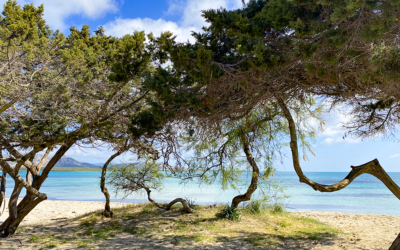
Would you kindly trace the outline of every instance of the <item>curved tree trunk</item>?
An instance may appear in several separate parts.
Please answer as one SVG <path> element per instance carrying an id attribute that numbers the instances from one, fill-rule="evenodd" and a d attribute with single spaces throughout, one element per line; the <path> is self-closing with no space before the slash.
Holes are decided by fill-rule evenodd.
<path id="1" fill-rule="evenodd" d="M 400 250 L 400 232 L 399 234 L 392 244 L 390 248 L 388 249 L 391 250 Z"/>
<path id="2" fill-rule="evenodd" d="M 30 171 L 27 169 L 26 176 L 26 180 L 29 185 L 33 184 L 32 183 L 32 179 Z M 30 194 L 29 193 L 28 189 L 27 191 L 26 189 L 26 195 Z"/>
<path id="3" fill-rule="evenodd" d="M 194 213 L 194 210 L 190 208 L 186 199 L 181 198 L 177 198 L 170 202 L 168 205 L 164 206 L 163 206 L 159 204 L 151 198 L 151 190 L 147 187 L 143 187 L 147 193 L 148 199 L 151 203 L 155 205 L 159 208 L 167 210 L 171 210 L 170 209 L 173 205 L 177 203 L 181 203 L 183 207 L 184 211 L 188 212 L 189 213 Z"/>
<path id="4" fill-rule="evenodd" d="M 6 178 L 7 174 L 4 170 L 2 173 L 1 179 L 0 190 L 0 210 L 2 207 L 2 211 L 0 213 L 0 217 L 3 213 L 6 205 L 5 201 L 6 185 Z"/>
<path id="5" fill-rule="evenodd" d="M 150 188 L 146 187 L 143 187 L 145 190 L 147 194 L 148 198 L 149 201 L 153 204 L 160 208 L 166 209 L 165 208 L 165 207 L 159 204 L 151 198 L 151 192 Z"/>
<path id="6" fill-rule="evenodd" d="M 233 198 L 232 203 L 232 207 L 237 208 L 240 202 L 247 201 L 251 199 L 251 195 L 256 191 L 258 183 L 259 175 L 259 169 L 250 150 L 249 144 L 248 140 L 244 134 L 242 134 L 242 139 L 243 149 L 247 159 L 249 163 L 252 168 L 252 177 L 250 185 L 247 190 L 245 194 L 242 194 L 237 196 Z"/>
<path id="7" fill-rule="evenodd" d="M 47 178 L 49 173 L 54 166 L 73 144 L 74 143 L 68 142 L 59 148 L 56 153 L 47 164 L 40 176 L 39 173 L 41 165 L 34 165 L 26 162 L 22 162 L 28 169 L 29 167 L 33 177 L 32 184 L 23 179 L 15 169 L 14 169 L 6 162 L 0 159 L 0 165 L 5 172 L 15 181 L 15 188 L 9 202 L 10 209 L 9 213 L 10 213 L 9 217 L 0 225 L 0 232 L 3 236 L 7 236 L 14 234 L 19 225 L 26 216 L 41 202 L 47 199 L 47 194 L 39 192 L 41 186 Z M 21 201 L 16 205 L 19 194 L 21 190 L 23 186 L 29 191 Z M 17 163 L 21 165 L 21 162 Z"/>
<path id="8" fill-rule="evenodd" d="M 281 98 L 278 98 L 277 101 L 283 112 L 287 120 L 289 125 L 290 137 L 291 138 L 290 147 L 292 152 L 293 164 L 295 170 L 300 179 L 300 182 L 304 183 L 314 188 L 314 190 L 322 192 L 334 192 L 342 189 L 349 185 L 354 179 L 363 174 L 366 173 L 374 176 L 384 183 L 389 190 L 400 200 L 400 187 L 393 181 L 382 167 L 377 159 L 371 161 L 366 163 L 359 166 L 351 166 L 352 169 L 346 177 L 341 181 L 335 184 L 331 185 L 323 185 L 315 182 L 307 178 L 302 171 L 300 164 L 299 157 L 296 128 L 295 123 L 289 109 Z M 400 250 L 400 234 L 393 243 L 389 250 Z"/>
<path id="9" fill-rule="evenodd" d="M 102 171 L 100 185 L 101 190 L 105 197 L 106 201 L 105 205 L 105 209 L 102 214 L 107 218 L 112 218 L 113 216 L 113 212 L 111 211 L 110 204 L 110 196 L 108 190 L 105 186 L 105 179 L 108 165 L 117 157 L 123 153 L 125 151 L 120 150 L 119 151 L 112 155 L 103 166 Z"/>
<path id="10" fill-rule="evenodd" d="M 183 209 L 187 212 L 190 213 L 194 213 L 194 210 L 190 208 L 186 200 L 186 199 L 181 198 L 177 198 L 175 199 L 168 204 L 165 208 L 166 210 L 170 210 L 171 207 L 175 204 L 179 202 L 183 205 Z"/>
<path id="11" fill-rule="evenodd" d="M 21 192 L 23 187 L 20 183 L 16 183 L 14 187 L 14 189 L 11 196 L 10 197 L 8 205 L 9 211 L 9 216 L 11 220 L 12 221 L 16 219 L 17 217 L 17 204 L 18 198 Z"/>
<path id="12" fill-rule="evenodd" d="M 15 219 L 10 218 L 9 216 L 3 223 L 0 228 L 0 232 L 2 232 L 2 235 L 7 237 L 8 236 L 15 233 L 16 230 L 25 217 L 41 202 L 46 199 L 44 199 L 40 197 L 35 197 L 30 195 L 32 198 L 27 202 L 26 202 L 24 206 L 19 206 L 18 204 L 17 211 L 17 215 Z"/>
<path id="13" fill-rule="evenodd" d="M 366 163 L 359 166 L 351 166 L 352 169 L 346 177 L 341 181 L 335 184 L 331 185 L 323 185 L 315 182 L 307 178 L 304 174 L 302 170 L 300 165 L 298 147 L 297 138 L 297 134 L 295 124 L 290 112 L 283 100 L 279 98 L 278 102 L 289 124 L 290 135 L 291 139 L 290 146 L 292 152 L 293 164 L 295 170 L 300 179 L 300 182 L 304 183 L 310 186 L 316 190 L 322 192 L 334 192 L 342 189 L 349 185 L 353 180 L 362 174 L 367 173 L 374 176 L 383 182 L 392 193 L 400 200 L 400 187 L 393 181 L 382 167 L 377 159 L 371 161 Z"/>

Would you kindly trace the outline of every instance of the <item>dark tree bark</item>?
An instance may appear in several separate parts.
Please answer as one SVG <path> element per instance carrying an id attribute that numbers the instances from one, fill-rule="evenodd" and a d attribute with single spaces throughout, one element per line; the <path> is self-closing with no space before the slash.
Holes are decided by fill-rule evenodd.
<path id="1" fill-rule="evenodd" d="M 400 232 L 399 234 L 392 244 L 390 248 L 388 249 L 391 250 L 400 250 Z"/>
<path id="2" fill-rule="evenodd" d="M 291 140 L 290 145 L 291 150 L 292 154 L 293 165 L 296 172 L 300 179 L 300 182 L 304 183 L 310 186 L 316 190 L 322 192 L 334 192 L 342 189 L 349 185 L 354 179 L 363 174 L 366 173 L 374 176 L 383 182 L 392 193 L 400 200 L 400 187 L 393 181 L 382 167 L 377 159 L 371 161 L 366 163 L 359 166 L 351 166 L 352 169 L 348 175 L 341 181 L 335 184 L 331 185 L 323 185 L 315 182 L 307 178 L 304 174 L 302 170 L 300 165 L 298 147 L 297 138 L 297 134 L 295 124 L 290 112 L 286 105 L 282 99 L 278 99 L 278 102 L 281 107 L 286 118 L 288 120 Z"/>
<path id="3" fill-rule="evenodd" d="M 237 196 L 233 198 L 232 203 L 232 207 L 233 207 L 237 208 L 240 203 L 241 202 L 250 200 L 252 195 L 256 190 L 258 185 L 259 174 L 259 170 L 258 166 L 253 157 L 250 149 L 248 140 L 244 134 L 242 134 L 242 140 L 243 150 L 246 156 L 247 160 L 252 168 L 252 177 L 250 185 L 247 190 L 245 194 L 242 194 Z"/>
<path id="4" fill-rule="evenodd" d="M 0 233 L 6 237 L 12 234 L 14 234 L 19 225 L 26 216 L 41 202 L 47 199 L 47 195 L 39 192 L 41 186 L 48 176 L 48 174 L 54 166 L 73 144 L 74 143 L 64 143 L 66 144 L 60 147 L 44 169 L 41 175 L 39 175 L 39 171 L 34 171 L 33 167 L 38 168 L 34 165 L 25 166 L 30 170 L 33 175 L 32 185 L 30 184 L 21 177 L 16 169 L 11 168 L 4 160 L 0 160 L 0 164 L 4 171 L 6 171 L 15 182 L 15 187 L 9 202 L 10 214 L 8 218 L 4 221 L 0 227 Z M 29 192 L 21 201 L 18 205 L 16 205 L 19 194 L 23 187 L 25 187 Z"/>
<path id="5" fill-rule="evenodd" d="M 18 214 L 17 204 L 18 198 L 21 192 L 23 187 L 22 184 L 18 183 L 16 183 L 14 187 L 14 189 L 11 196 L 10 197 L 8 205 L 9 211 L 9 216 L 11 225 L 12 224 L 17 220 Z M 14 232 L 17 229 L 15 228 L 9 228 L 11 229 L 9 230 Z"/>
<path id="6" fill-rule="evenodd" d="M 27 170 L 26 176 L 26 180 L 29 185 L 33 184 L 32 183 L 32 179 L 31 174 L 29 170 Z M 28 189 L 27 191 L 26 189 L 26 195 L 30 194 L 29 193 Z"/>
<path id="7" fill-rule="evenodd" d="M 4 211 L 6 203 L 5 205 L 5 201 L 6 185 L 6 178 L 7 174 L 4 170 L 2 173 L 1 179 L 0 190 L 0 210 L 2 207 L 2 212 L 1 210 L 0 215 L 2 215 Z"/>
<path id="8" fill-rule="evenodd" d="M 171 206 L 177 203 L 181 203 L 183 206 L 184 211 L 188 212 L 189 213 L 194 213 L 194 210 L 190 208 L 186 200 L 186 199 L 181 198 L 177 198 L 175 199 L 168 204 L 165 208 L 166 210 L 170 210 Z"/>
<path id="9" fill-rule="evenodd" d="M 166 208 L 164 207 L 159 204 L 154 200 L 151 198 L 151 189 L 145 186 L 142 187 L 145 189 L 145 190 L 147 194 L 148 200 L 153 204 L 160 208 Z"/>
<path id="10" fill-rule="evenodd" d="M 147 193 L 148 199 L 151 203 L 155 205 L 159 208 L 167 210 L 170 210 L 173 205 L 177 203 L 181 203 L 183 207 L 183 210 L 189 213 L 194 213 L 194 210 L 191 208 L 190 207 L 186 199 L 181 198 L 177 198 L 170 202 L 168 205 L 164 206 L 163 206 L 159 204 L 151 198 L 151 190 L 147 187 L 143 187 Z"/>
<path id="11" fill-rule="evenodd" d="M 105 197 L 106 201 L 105 205 L 105 209 L 102 214 L 107 218 L 112 218 L 113 216 L 113 212 L 111 211 L 110 204 L 110 196 L 108 190 L 105 186 L 105 179 L 107 171 L 107 168 L 108 166 L 112 161 L 113 160 L 124 152 L 123 150 L 119 150 L 119 151 L 112 155 L 103 166 L 102 171 L 100 185 L 101 190 Z"/>
<path id="12" fill-rule="evenodd" d="M 331 185 L 323 185 L 315 182 L 307 178 L 304 174 L 300 166 L 298 146 L 297 139 L 297 135 L 295 123 L 290 111 L 283 100 L 279 97 L 277 101 L 283 112 L 285 117 L 288 120 L 291 141 L 290 146 L 292 154 L 293 165 L 296 172 L 300 179 L 300 182 L 304 183 L 312 187 L 314 190 L 322 192 L 334 192 L 342 189 L 349 185 L 354 179 L 363 174 L 366 173 L 374 176 L 384 183 L 389 190 L 400 200 L 400 188 L 390 177 L 382 167 L 377 159 L 371 161 L 366 163 L 359 166 L 351 166 L 352 169 L 346 177 L 341 181 L 335 184 Z M 390 250 L 400 250 L 400 234 L 393 243 Z"/>
<path id="13" fill-rule="evenodd" d="M 27 215 L 41 202 L 46 199 L 44 199 L 40 197 L 36 197 L 36 198 L 30 194 L 29 197 L 28 202 L 24 203 L 24 206 L 20 206 L 21 202 L 18 206 L 17 209 L 17 217 L 12 220 L 9 216 L 3 223 L 0 227 L 0 232 L 3 232 L 2 236 L 6 237 L 10 235 L 14 234 L 19 225 L 26 216 Z"/>

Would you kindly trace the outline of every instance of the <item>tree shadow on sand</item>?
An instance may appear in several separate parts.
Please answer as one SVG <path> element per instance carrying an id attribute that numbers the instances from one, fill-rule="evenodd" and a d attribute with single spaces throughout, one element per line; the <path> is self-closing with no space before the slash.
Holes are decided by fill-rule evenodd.
<path id="1" fill-rule="evenodd" d="M 181 206 L 176 206 L 170 211 L 159 209 L 149 204 L 142 204 L 118 209 L 114 209 L 115 218 L 111 219 L 102 217 L 100 211 L 87 214 L 71 219 L 60 219 L 45 225 L 31 225 L 21 227 L 15 235 L 1 240 L 0 249 L 44 249 L 48 248 L 61 249 L 91 248 L 98 249 L 233 249 L 321 249 L 325 246 L 339 245 L 341 240 L 340 232 L 320 222 L 307 218 L 294 216 L 287 213 L 281 214 L 273 214 L 268 212 L 262 215 L 243 215 L 240 223 L 217 218 L 218 208 L 200 208 L 193 214 L 187 214 L 181 211 Z"/>

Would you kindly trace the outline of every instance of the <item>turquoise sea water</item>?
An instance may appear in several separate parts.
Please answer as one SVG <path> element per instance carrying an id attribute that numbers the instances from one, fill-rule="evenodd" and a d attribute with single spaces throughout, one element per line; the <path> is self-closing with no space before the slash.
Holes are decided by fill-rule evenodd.
<path id="1" fill-rule="evenodd" d="M 297 175 L 293 172 L 276 172 L 274 178 L 282 183 L 286 188 L 285 194 L 291 196 L 284 201 L 288 210 L 309 210 L 366 213 L 400 215 L 400 202 L 379 180 L 372 176 L 368 175 L 363 175 L 359 177 L 343 190 L 332 193 L 322 193 L 315 191 L 310 187 L 299 182 Z M 52 172 L 40 190 L 48 195 L 49 200 L 71 200 L 94 201 L 104 201 L 104 197 L 99 188 L 100 172 Z M 177 197 L 190 198 L 201 204 L 227 203 L 236 195 L 241 192 L 238 190 L 230 190 L 222 191 L 218 184 L 207 186 L 200 186 L 195 183 L 182 185 L 177 179 L 169 178 L 164 181 L 164 186 L 161 192 L 153 192 L 153 198 L 160 202 L 168 202 Z M 305 174 L 312 180 L 324 184 L 333 184 L 343 179 L 348 173 L 331 172 L 311 172 Z M 142 194 L 134 194 L 124 199 L 123 202 L 146 202 L 146 197 Z M 399 186 L 400 184 L 400 173 L 388 173 Z M 13 187 L 11 182 L 7 182 L 7 195 L 9 196 Z M 112 201 L 121 201 L 122 196 L 116 196 L 111 191 Z M 249 174 L 244 174 L 242 179 L 250 179 Z"/>

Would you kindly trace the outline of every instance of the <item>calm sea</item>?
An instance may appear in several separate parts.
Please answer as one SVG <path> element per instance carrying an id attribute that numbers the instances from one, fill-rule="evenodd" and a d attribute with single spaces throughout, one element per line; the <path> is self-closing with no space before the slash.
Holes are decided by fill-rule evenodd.
<path id="1" fill-rule="evenodd" d="M 322 193 L 315 191 L 310 187 L 299 182 L 297 175 L 293 172 L 276 172 L 274 178 L 279 181 L 286 187 L 285 194 L 289 196 L 284 202 L 288 210 L 309 210 L 364 213 L 385 214 L 400 215 L 400 202 L 379 180 L 372 176 L 368 175 L 363 175 L 359 177 L 343 190 L 332 193 Z M 93 201 L 104 201 L 104 197 L 99 188 L 100 172 L 52 172 L 40 191 L 46 193 L 50 200 L 70 200 Z M 160 202 L 168 202 L 177 197 L 190 198 L 201 204 L 227 203 L 236 195 L 241 192 L 238 190 L 221 190 L 221 186 L 217 184 L 206 186 L 200 186 L 195 183 L 182 185 L 177 179 L 169 178 L 164 181 L 164 185 L 162 191 L 153 193 L 153 197 Z M 322 184 L 333 184 L 343 179 L 348 173 L 332 172 L 311 172 L 305 174 L 311 179 Z M 142 194 L 134 194 L 124 199 L 123 202 L 146 202 L 146 197 Z M 400 185 L 400 173 L 389 173 L 393 180 Z M 7 196 L 9 196 L 13 187 L 11 181 L 7 185 Z M 112 201 L 122 201 L 120 196 L 116 196 L 112 191 Z M 249 178 L 248 174 L 244 174 L 243 178 Z M 243 187 L 241 191 L 246 190 Z"/>

